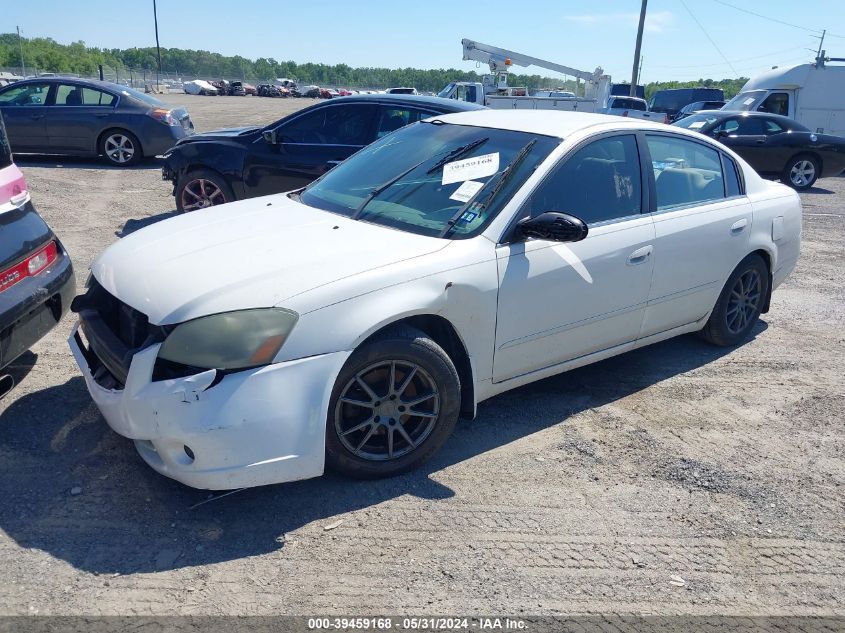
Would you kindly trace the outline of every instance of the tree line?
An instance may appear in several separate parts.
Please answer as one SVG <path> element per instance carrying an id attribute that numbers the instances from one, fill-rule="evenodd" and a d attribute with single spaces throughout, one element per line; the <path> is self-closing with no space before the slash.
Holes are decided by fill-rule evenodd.
<path id="1" fill-rule="evenodd" d="M 436 92 L 451 81 L 481 81 L 481 73 L 456 69 L 438 69 L 358 67 L 354 68 L 344 64 L 331 65 L 277 60 L 273 58 L 250 59 L 240 56 L 226 56 L 209 51 L 172 48 L 161 48 L 162 69 L 168 76 L 213 79 L 241 79 L 255 82 L 283 77 L 292 78 L 303 84 L 365 88 L 383 88 L 395 86 L 413 86 L 419 90 Z M 27 73 L 40 72 L 73 73 L 83 76 L 97 76 L 99 64 L 124 74 L 130 69 L 156 72 L 157 60 L 155 48 L 105 49 L 90 47 L 81 41 L 63 45 L 50 38 L 23 38 L 23 52 Z M 702 86 L 722 88 L 729 99 L 736 94 L 748 78 L 715 80 L 651 82 L 646 85 L 646 98 L 661 89 Z M 528 86 L 532 89 L 555 88 L 576 91 L 576 82 L 529 74 L 510 73 L 510 86 Z M 15 33 L 0 34 L 0 67 L 21 68 L 20 41 Z"/>

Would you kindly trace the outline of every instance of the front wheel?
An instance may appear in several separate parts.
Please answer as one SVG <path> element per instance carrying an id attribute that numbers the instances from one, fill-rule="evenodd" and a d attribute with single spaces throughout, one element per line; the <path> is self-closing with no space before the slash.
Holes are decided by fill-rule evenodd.
<path id="1" fill-rule="evenodd" d="M 457 421 L 460 407 L 460 382 L 455 366 L 444 350 L 421 331 L 402 325 L 356 350 L 341 370 L 334 387 L 327 418 L 326 461 L 331 468 L 346 475 L 359 478 L 375 478 L 391 476 L 417 468 L 438 451 L 451 433 Z"/>
<path id="2" fill-rule="evenodd" d="M 99 151 L 106 159 L 110 164 L 123 167 L 133 165 L 139 162 L 142 157 L 142 151 L 140 143 L 135 135 L 125 130 L 112 130 L 105 133 L 101 139 Z"/>
<path id="3" fill-rule="evenodd" d="M 742 261 L 733 272 L 724 287 L 706 325 L 701 331 L 701 336 L 710 343 L 720 346 L 735 346 L 742 342 L 749 336 L 761 313 L 769 290 L 769 277 L 767 265 L 758 254 L 751 254 Z"/>
<path id="4" fill-rule="evenodd" d="M 231 188 L 221 175 L 210 170 L 202 169 L 189 172 L 179 179 L 175 193 L 177 209 L 181 213 L 199 210 L 209 207 L 234 201 L 235 197 Z"/>
<path id="5" fill-rule="evenodd" d="M 796 156 L 789 160 L 784 168 L 781 179 L 786 184 L 799 191 L 803 191 L 809 189 L 816 181 L 819 175 L 820 167 L 818 160 L 814 156 L 807 154 L 802 154 Z"/>

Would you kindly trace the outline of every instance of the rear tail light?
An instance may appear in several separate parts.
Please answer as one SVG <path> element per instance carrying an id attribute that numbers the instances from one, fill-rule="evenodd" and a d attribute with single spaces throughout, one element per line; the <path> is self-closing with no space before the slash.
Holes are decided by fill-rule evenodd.
<path id="1" fill-rule="evenodd" d="M 668 114 L 664 114 L 663 124 L 669 124 L 669 118 Z"/>
<path id="2" fill-rule="evenodd" d="M 28 277 L 34 276 L 41 272 L 57 259 L 58 253 L 56 242 L 50 241 L 47 245 L 17 264 L 0 272 L 0 292 L 2 292 Z"/>
<path id="3" fill-rule="evenodd" d="M 622 114 L 621 116 L 626 117 L 627 117 L 629 113 L 626 109 Z"/>
<path id="4" fill-rule="evenodd" d="M 173 116 L 173 111 L 162 108 L 155 108 L 148 113 L 153 119 L 154 119 L 166 125 L 173 126 L 179 125 L 179 121 Z"/>

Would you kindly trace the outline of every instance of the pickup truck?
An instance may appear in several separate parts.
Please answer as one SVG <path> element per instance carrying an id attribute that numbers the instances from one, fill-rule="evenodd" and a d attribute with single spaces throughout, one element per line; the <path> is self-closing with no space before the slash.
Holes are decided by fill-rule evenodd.
<path id="1" fill-rule="evenodd" d="M 604 114 L 636 118 L 656 122 L 670 123 L 668 117 L 665 113 L 649 112 L 646 100 L 635 97 L 609 96 L 606 107 L 599 111 Z"/>

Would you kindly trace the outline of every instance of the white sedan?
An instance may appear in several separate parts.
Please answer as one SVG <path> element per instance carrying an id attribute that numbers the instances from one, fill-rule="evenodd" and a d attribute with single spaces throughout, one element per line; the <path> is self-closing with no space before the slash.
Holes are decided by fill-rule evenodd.
<path id="1" fill-rule="evenodd" d="M 583 113 L 483 110 L 442 116 L 406 127 L 380 139 L 302 190 L 224 205 L 159 222 L 117 242 L 94 262 L 87 292 L 73 302 L 80 319 L 68 340 L 91 394 L 107 422 L 118 433 L 132 439 L 144 460 L 158 472 L 195 487 L 217 490 L 318 477 L 326 466 L 356 477 L 381 477 L 413 469 L 434 454 L 447 439 L 460 416 L 473 416 L 478 402 L 521 385 L 684 333 L 699 332 L 712 343 L 731 347 L 747 339 L 776 288 L 797 264 L 802 208 L 794 190 L 763 180 L 731 150 L 694 132 L 641 121 Z"/>

